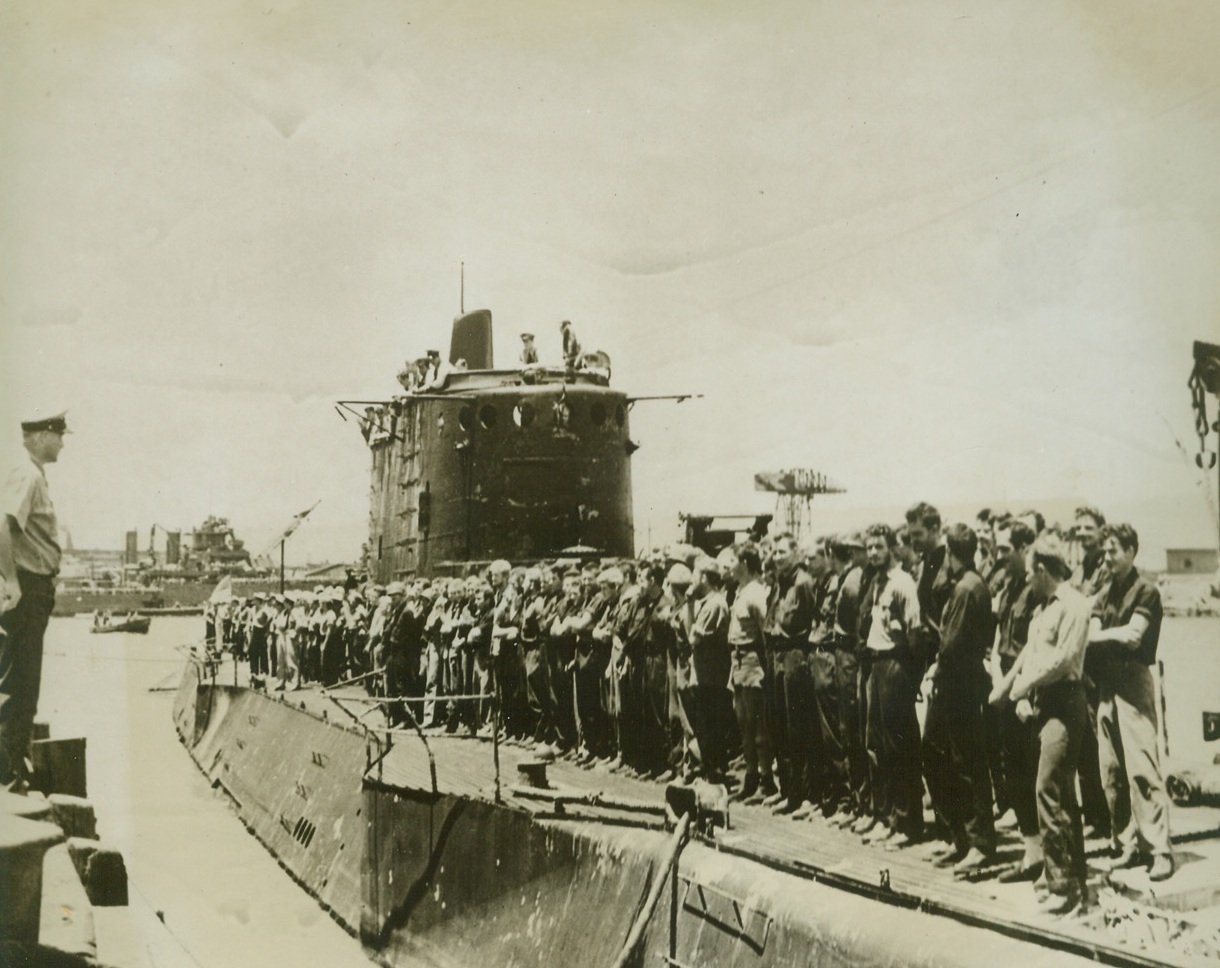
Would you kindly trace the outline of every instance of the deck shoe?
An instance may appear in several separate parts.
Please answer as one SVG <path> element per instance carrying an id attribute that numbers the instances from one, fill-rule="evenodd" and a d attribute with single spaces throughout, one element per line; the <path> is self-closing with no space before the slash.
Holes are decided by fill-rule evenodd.
<path id="1" fill-rule="evenodd" d="M 1172 854 L 1161 853 L 1155 855 L 1148 874 L 1149 880 L 1155 882 L 1163 881 L 1168 879 L 1175 873 L 1175 862 Z"/>
<path id="2" fill-rule="evenodd" d="M 871 832 L 877 824 L 876 818 L 866 814 L 854 821 L 850 828 L 851 832 L 860 835 L 865 835 Z"/>
<path id="3" fill-rule="evenodd" d="M 757 777 L 747 777 L 744 782 L 740 790 L 734 795 L 734 799 L 740 802 L 744 802 L 755 796 L 758 790 L 758 781 Z"/>
<path id="4" fill-rule="evenodd" d="M 784 796 L 772 785 L 768 788 L 773 792 L 768 793 L 762 801 L 764 806 L 772 807 L 780 803 Z"/>
<path id="5" fill-rule="evenodd" d="M 1018 825 L 1018 821 L 1014 811 L 1010 808 L 994 820 L 994 825 L 996 830 L 1009 830 L 1016 829 Z"/>
<path id="6" fill-rule="evenodd" d="M 797 820 L 813 819 L 817 812 L 815 807 L 811 802 L 806 800 L 801 802 L 799 806 L 792 812 L 792 819 Z"/>
<path id="7" fill-rule="evenodd" d="M 888 839 L 894 835 L 894 831 L 889 828 L 886 824 L 878 822 L 871 830 L 862 837 L 863 841 L 867 844 L 878 843 Z"/>
<path id="8" fill-rule="evenodd" d="M 967 850 L 960 847 L 953 846 L 941 851 L 932 861 L 934 867 L 941 869 L 945 869 L 954 867 L 967 856 Z"/>
<path id="9" fill-rule="evenodd" d="M 954 874 L 960 876 L 975 874 L 990 865 L 993 856 L 976 847 L 971 847 L 965 855 L 953 868 Z"/>
<path id="10" fill-rule="evenodd" d="M 1009 883 L 1032 882 L 1038 879 L 1043 870 L 1043 862 L 1039 861 L 1029 865 L 1019 863 L 1012 866 L 1000 874 L 997 879 L 1001 883 Z"/>
<path id="11" fill-rule="evenodd" d="M 1123 849 L 1106 864 L 1104 865 L 1105 869 L 1112 871 L 1131 869 L 1142 866 L 1142 860 L 1138 851 L 1133 847 Z"/>
<path id="12" fill-rule="evenodd" d="M 782 799 L 772 807 L 772 812 L 778 816 L 785 816 L 796 813 L 800 806 L 800 802 L 789 799 Z"/>
<path id="13" fill-rule="evenodd" d="M 917 845 L 922 841 L 917 838 L 905 833 L 896 833 L 892 837 L 882 842 L 882 845 L 886 851 L 896 851 Z"/>
<path id="14" fill-rule="evenodd" d="M 1070 914 L 1082 905 L 1082 896 L 1079 889 L 1071 889 L 1065 894 L 1050 894 L 1039 902 L 1037 906 L 1037 913 L 1045 915 L 1062 917 Z"/>

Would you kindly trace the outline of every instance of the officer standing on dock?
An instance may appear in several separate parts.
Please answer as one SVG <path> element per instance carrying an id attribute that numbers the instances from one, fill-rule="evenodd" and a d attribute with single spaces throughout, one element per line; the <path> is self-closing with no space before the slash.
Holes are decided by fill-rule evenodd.
<path id="1" fill-rule="evenodd" d="M 29 457 L 12 469 L 3 488 L 0 507 L 5 520 L 0 528 L 0 656 L 0 786 L 23 794 L 28 786 L 28 757 L 33 723 L 39 697 L 44 635 L 55 600 L 54 579 L 58 572 L 61 552 L 58 541 L 56 516 L 44 472 L 44 465 L 57 461 L 68 429 L 63 411 L 50 416 L 32 415 L 22 423 L 23 443 Z"/>

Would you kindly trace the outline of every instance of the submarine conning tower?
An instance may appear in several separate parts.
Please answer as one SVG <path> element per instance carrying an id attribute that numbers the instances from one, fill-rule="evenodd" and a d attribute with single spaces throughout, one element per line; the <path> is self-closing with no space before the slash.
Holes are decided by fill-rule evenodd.
<path id="1" fill-rule="evenodd" d="M 603 354 L 587 354 L 576 368 L 535 364 L 502 370 L 494 367 L 490 310 L 478 310 L 455 318 L 448 364 L 428 380 L 387 401 L 344 401 L 344 407 L 360 406 L 361 427 L 372 455 L 368 565 L 376 580 L 383 583 L 411 576 L 457 575 L 498 558 L 524 563 L 570 554 L 628 556 L 633 553 L 629 420 L 628 396 L 611 388 L 608 360 Z"/>

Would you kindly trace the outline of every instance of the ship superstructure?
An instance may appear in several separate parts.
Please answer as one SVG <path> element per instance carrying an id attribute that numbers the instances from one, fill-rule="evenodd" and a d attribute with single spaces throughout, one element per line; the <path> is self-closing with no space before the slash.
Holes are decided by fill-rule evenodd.
<path id="1" fill-rule="evenodd" d="M 386 401 L 344 401 L 341 405 L 358 415 L 372 458 L 368 561 L 369 571 L 380 583 L 407 576 L 461 573 L 470 564 L 501 558 L 516 562 L 532 561 L 572 552 L 624 557 L 633 553 L 629 419 L 630 399 L 610 386 L 609 366 L 551 367 L 535 364 L 512 369 L 496 369 L 492 357 L 491 313 L 482 309 L 456 318 L 449 365 L 403 394 Z"/>

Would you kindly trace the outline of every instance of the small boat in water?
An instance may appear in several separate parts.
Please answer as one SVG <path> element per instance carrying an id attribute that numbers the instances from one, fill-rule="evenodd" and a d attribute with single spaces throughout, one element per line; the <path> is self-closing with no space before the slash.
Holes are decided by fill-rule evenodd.
<path id="1" fill-rule="evenodd" d="M 91 633 L 105 633 L 126 632 L 138 634 L 147 634 L 151 624 L 151 617 L 134 617 L 106 624 L 95 624 L 91 629 Z"/>

